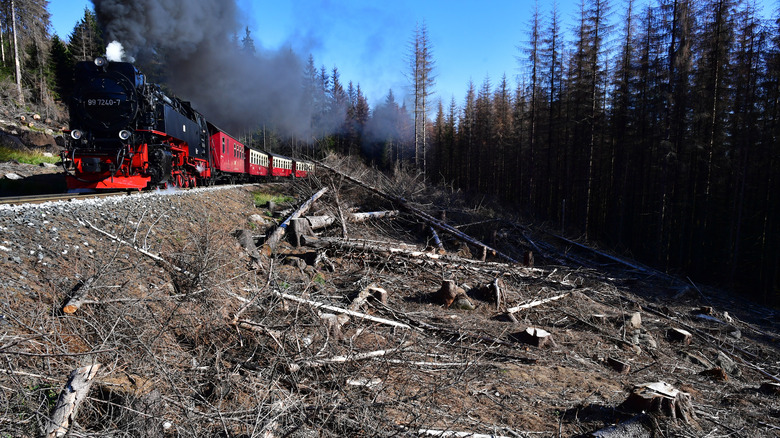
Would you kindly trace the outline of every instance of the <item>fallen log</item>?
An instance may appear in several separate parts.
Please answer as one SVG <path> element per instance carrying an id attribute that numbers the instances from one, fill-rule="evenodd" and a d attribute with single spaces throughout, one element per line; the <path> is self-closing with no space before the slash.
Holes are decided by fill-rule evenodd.
<path id="1" fill-rule="evenodd" d="M 361 313 L 315 301 L 305 299 L 276 291 L 273 293 L 283 299 L 309 305 L 313 307 L 347 315 L 366 320 L 394 327 L 406 329 L 413 329 L 410 325 L 398 322 Z"/>
<path id="2" fill-rule="evenodd" d="M 571 293 L 569 292 L 562 294 L 558 295 L 544 299 L 531 301 L 531 302 L 513 307 L 507 309 L 507 313 L 511 314 L 523 310 L 531 308 L 554 301 L 567 297 Z"/>
<path id="3" fill-rule="evenodd" d="M 517 263 L 517 260 L 491 247 L 486 244 L 435 218 L 429 214 L 421 210 L 410 205 L 407 201 L 402 198 L 388 194 L 376 188 L 339 171 L 321 162 L 317 162 L 321 166 L 368 190 L 390 201 L 395 203 L 440 231 L 446 232 L 465 242 L 483 249 L 484 252 L 490 252 L 507 261 L 513 263 Z"/>
<path id="4" fill-rule="evenodd" d="M 349 362 L 369 359 L 384 356 L 393 353 L 401 351 L 412 345 L 412 343 L 408 341 L 395 348 L 379 350 L 342 356 L 336 356 L 329 358 L 301 362 L 301 365 L 309 367 L 314 367 L 332 364 L 344 363 Z"/>
<path id="5" fill-rule="evenodd" d="M 87 396 L 96 375 L 101 366 L 99 363 L 89 365 L 78 368 L 71 373 L 68 380 L 59 396 L 50 419 L 46 426 L 44 435 L 48 438 L 55 438 L 65 436 L 75 421 L 78 409 L 81 403 Z"/>
<path id="6" fill-rule="evenodd" d="M 444 253 L 444 248 L 443 244 L 436 231 L 433 227 L 429 227 L 429 231 L 431 232 L 431 235 L 437 248 L 440 253 Z"/>
<path id="7" fill-rule="evenodd" d="M 364 212 L 352 213 L 348 215 L 347 220 L 351 222 L 363 222 L 372 219 L 385 218 L 394 217 L 398 216 L 399 212 L 398 210 L 389 210 L 387 211 Z"/>
<path id="8" fill-rule="evenodd" d="M 62 309 L 63 313 L 68 314 L 73 314 L 86 302 L 87 294 L 90 290 L 92 285 L 97 277 L 93 275 L 83 282 L 80 282 L 73 290 L 70 296 L 63 306 Z"/>
<path id="9" fill-rule="evenodd" d="M 307 221 L 312 230 L 322 229 L 328 227 L 334 223 L 335 223 L 335 217 L 326 215 L 324 216 L 307 216 L 304 218 L 297 220 L 303 220 Z"/>
<path id="10" fill-rule="evenodd" d="M 382 242 L 359 239 L 344 239 L 328 237 L 319 237 L 315 238 L 304 238 L 304 244 L 311 246 L 334 246 L 342 248 L 381 253 L 401 254 L 410 257 L 431 259 L 459 263 L 464 263 L 486 265 L 491 265 L 488 263 L 471 259 L 467 259 L 451 255 L 433 253 L 421 250 L 407 244 L 391 242 Z M 505 265 L 500 265 L 504 268 L 508 267 Z"/>
<path id="11" fill-rule="evenodd" d="M 308 211 L 314 202 L 327 192 L 327 188 L 322 188 L 306 201 L 286 219 L 274 231 L 266 241 L 263 246 L 263 251 L 268 255 L 274 251 L 280 240 L 284 237 L 287 228 L 293 219 L 297 219 Z"/>

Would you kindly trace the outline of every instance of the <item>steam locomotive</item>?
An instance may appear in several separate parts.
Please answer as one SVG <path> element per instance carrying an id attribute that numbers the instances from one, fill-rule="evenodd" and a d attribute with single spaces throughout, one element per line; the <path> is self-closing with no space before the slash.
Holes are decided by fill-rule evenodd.
<path id="1" fill-rule="evenodd" d="M 246 182 L 269 176 L 305 177 L 315 168 L 312 163 L 265 152 L 245 145 L 208 121 L 187 102 L 166 95 L 158 85 L 146 82 L 146 78 L 133 64 L 125 62 L 111 62 L 101 56 L 92 61 L 76 63 L 74 94 L 70 104 L 70 128 L 66 148 L 61 155 L 68 189 L 139 189 L 211 185 L 217 182 Z"/>

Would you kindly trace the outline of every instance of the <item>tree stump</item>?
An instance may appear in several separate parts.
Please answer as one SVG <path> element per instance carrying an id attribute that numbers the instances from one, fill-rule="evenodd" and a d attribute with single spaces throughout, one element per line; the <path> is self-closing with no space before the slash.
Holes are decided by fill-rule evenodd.
<path id="1" fill-rule="evenodd" d="M 534 265 L 534 257 L 533 252 L 529 250 L 524 253 L 524 265 L 528 267 L 533 267 Z"/>
<path id="2" fill-rule="evenodd" d="M 291 232 L 289 236 L 290 243 L 296 247 L 300 247 L 302 243 L 302 236 L 313 236 L 313 229 L 308 219 L 304 218 L 297 218 L 292 220 L 291 221 L 291 227 L 290 225 Z"/>
<path id="3" fill-rule="evenodd" d="M 437 303 L 444 304 L 448 309 L 460 294 L 465 296 L 465 290 L 455 284 L 454 280 L 444 280 L 440 289 L 435 292 L 433 297 Z"/>
<path id="4" fill-rule="evenodd" d="M 670 341 L 679 342 L 686 346 L 690 345 L 692 338 L 692 334 L 686 330 L 675 328 L 670 328 L 666 334 L 667 337 Z"/>
<path id="5" fill-rule="evenodd" d="M 637 385 L 621 406 L 625 409 L 634 412 L 646 412 L 652 414 L 666 416 L 675 420 L 680 419 L 687 424 L 695 424 L 696 417 L 691 400 L 690 394 L 679 390 L 664 382 L 655 382 Z"/>
<path id="6" fill-rule="evenodd" d="M 540 328 L 529 327 L 515 336 L 520 340 L 525 343 L 541 348 L 549 345 L 554 346 L 556 345 L 550 332 Z"/>
<path id="7" fill-rule="evenodd" d="M 616 371 L 621 374 L 628 374 L 630 370 L 630 364 L 628 364 L 619 360 L 609 357 L 607 360 L 607 364 Z"/>

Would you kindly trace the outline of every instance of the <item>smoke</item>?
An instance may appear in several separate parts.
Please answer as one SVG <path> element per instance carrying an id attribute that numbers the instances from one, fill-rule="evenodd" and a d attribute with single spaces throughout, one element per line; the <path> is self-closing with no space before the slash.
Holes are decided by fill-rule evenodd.
<path id="1" fill-rule="evenodd" d="M 116 62 L 121 62 L 124 57 L 124 50 L 122 44 L 117 41 L 113 41 L 108 44 L 106 51 L 106 56 L 109 61 Z"/>
<path id="2" fill-rule="evenodd" d="M 307 112 L 301 110 L 303 101 L 302 91 L 303 61 L 287 47 L 274 52 L 260 49 L 256 53 L 247 53 L 235 44 L 234 35 L 244 36 L 244 28 L 239 25 L 238 8 L 234 0 L 92 0 L 96 15 L 107 39 L 121 42 L 127 59 L 135 58 L 140 69 L 156 81 L 162 82 L 181 99 L 191 101 L 194 107 L 210 121 L 235 135 L 262 127 L 274 128 L 283 135 L 309 136 Z M 255 38 L 255 47 L 261 46 Z"/>

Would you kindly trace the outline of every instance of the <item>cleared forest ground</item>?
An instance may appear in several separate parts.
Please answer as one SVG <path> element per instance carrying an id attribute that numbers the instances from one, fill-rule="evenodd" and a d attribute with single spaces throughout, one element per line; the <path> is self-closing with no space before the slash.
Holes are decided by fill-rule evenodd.
<path id="1" fill-rule="evenodd" d="M 329 164 L 519 261 L 533 255 L 534 266 L 506 261 L 476 247 L 439 230 L 440 249 L 428 225 L 404 206 L 324 170 L 305 182 L 159 193 L 86 202 L 0 209 L 3 305 L 0 309 L 0 388 L 0 431 L 10 436 L 40 436 L 54 414 L 61 390 L 75 368 L 101 364 L 68 427 L 72 436 L 470 436 L 474 434 L 535 437 L 579 436 L 600 430 L 601 436 L 627 436 L 605 429 L 617 423 L 636 424 L 637 436 L 776 436 L 780 431 L 780 359 L 778 313 L 707 288 L 583 248 L 497 212 L 468 205 L 461 196 L 425 186 L 418 177 L 399 172 L 390 179 L 358 165 L 333 160 Z M 328 189 L 305 215 L 334 218 L 330 227 L 286 234 L 305 243 L 298 248 L 285 239 L 270 253 L 262 244 L 289 212 L 322 188 Z M 664 381 L 686 396 L 659 395 L 644 417 L 627 400 L 636 385 Z M 254 203 L 254 192 L 295 196 L 287 212 L 273 212 Z M 397 210 L 397 216 L 353 222 L 352 213 Z M 79 302 L 71 314 L 62 309 L 75 298 Z M 449 279 L 456 288 L 440 290 Z"/>

